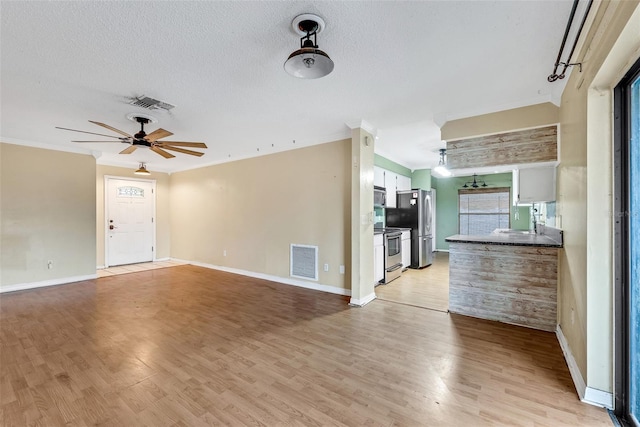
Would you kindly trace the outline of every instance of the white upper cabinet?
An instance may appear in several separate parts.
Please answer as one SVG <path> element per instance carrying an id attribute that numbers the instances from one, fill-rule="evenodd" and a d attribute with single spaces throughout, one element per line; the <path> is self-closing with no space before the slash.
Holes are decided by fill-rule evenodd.
<path id="1" fill-rule="evenodd" d="M 556 200 L 556 167 L 540 167 L 538 168 L 528 168 L 513 171 L 513 193 L 514 203 L 525 204 L 541 202 L 550 202 Z"/>
<path id="2" fill-rule="evenodd" d="M 396 173 L 374 165 L 374 186 L 384 187 L 386 190 L 386 207 L 390 207 L 392 208 L 396 207 L 396 191 L 411 190 L 411 178 Z"/>
<path id="3" fill-rule="evenodd" d="M 385 170 L 377 166 L 374 166 L 374 186 L 384 187 L 385 185 L 385 173 L 384 175 Z"/>
<path id="4" fill-rule="evenodd" d="M 403 175 L 398 175 L 398 181 L 397 191 L 407 191 L 412 189 L 411 186 L 411 178 Z"/>
<path id="5" fill-rule="evenodd" d="M 395 208 L 396 206 L 397 177 L 396 173 L 386 170 L 384 172 L 385 182 L 385 186 L 387 194 L 386 202 L 386 207 Z"/>

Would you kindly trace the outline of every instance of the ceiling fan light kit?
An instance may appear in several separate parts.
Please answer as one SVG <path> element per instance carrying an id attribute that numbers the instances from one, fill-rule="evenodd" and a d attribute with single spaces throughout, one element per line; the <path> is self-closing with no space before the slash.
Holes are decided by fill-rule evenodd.
<path id="1" fill-rule="evenodd" d="M 331 73 L 334 68 L 334 64 L 330 57 L 324 51 L 320 50 L 317 44 L 317 34 L 323 30 L 325 26 L 324 20 L 318 16 L 313 14 L 304 14 L 296 17 L 292 22 L 293 29 L 299 34 L 303 35 L 300 40 L 300 49 L 297 50 L 290 54 L 284 65 L 285 71 L 294 77 L 306 79 L 314 79 L 323 77 Z"/>

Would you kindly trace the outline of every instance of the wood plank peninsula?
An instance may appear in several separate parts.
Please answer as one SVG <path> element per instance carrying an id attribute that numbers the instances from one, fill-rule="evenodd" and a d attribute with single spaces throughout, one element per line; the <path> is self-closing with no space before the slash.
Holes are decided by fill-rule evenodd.
<path id="1" fill-rule="evenodd" d="M 554 228 L 546 227 L 543 234 L 537 234 L 507 230 L 499 230 L 489 235 L 454 235 L 445 239 L 449 244 L 450 279 L 449 286 L 449 311 L 455 313 L 548 331 L 555 331 L 557 322 L 557 295 L 558 253 L 562 245 L 562 231 Z"/>

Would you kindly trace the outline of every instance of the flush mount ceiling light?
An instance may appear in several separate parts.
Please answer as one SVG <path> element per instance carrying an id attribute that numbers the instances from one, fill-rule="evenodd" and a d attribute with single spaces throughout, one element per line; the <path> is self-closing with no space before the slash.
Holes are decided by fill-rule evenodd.
<path id="1" fill-rule="evenodd" d="M 324 20 L 318 16 L 313 14 L 305 14 L 297 16 L 292 23 L 294 31 L 303 36 L 300 40 L 300 48 L 292 53 L 284 64 L 284 68 L 286 72 L 295 77 L 306 79 L 314 79 L 323 77 L 331 73 L 334 68 L 334 63 L 327 54 L 318 48 L 316 36 L 324 29 L 325 25 Z"/>
<path id="2" fill-rule="evenodd" d="M 140 163 L 139 165 L 139 169 L 134 172 L 134 174 L 139 175 L 150 175 L 150 173 L 146 168 L 144 163 Z"/>
<path id="3" fill-rule="evenodd" d="M 440 149 L 439 151 L 439 155 L 440 157 L 438 166 L 434 168 L 434 172 L 441 176 L 442 177 L 448 177 L 452 176 L 452 174 L 446 167 L 446 149 Z"/>

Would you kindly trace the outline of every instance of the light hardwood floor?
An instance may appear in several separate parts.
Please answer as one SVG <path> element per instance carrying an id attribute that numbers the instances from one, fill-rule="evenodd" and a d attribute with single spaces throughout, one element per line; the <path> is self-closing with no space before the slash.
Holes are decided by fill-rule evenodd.
<path id="1" fill-rule="evenodd" d="M 107 425 L 111 426 L 298 425 L 535 426 L 583 426 L 612 425 L 605 411 L 579 402 L 554 334 L 377 300 L 362 308 L 349 308 L 348 298 L 192 266 L 186 265 L 1 295 L 0 299 L 0 425 L 7 426 Z"/>
<path id="2" fill-rule="evenodd" d="M 376 286 L 375 289 L 376 297 L 383 300 L 412 305 L 439 311 L 447 312 L 449 305 L 449 254 L 446 252 L 435 252 L 432 265 L 423 269 L 408 269 L 403 272 L 401 277 L 389 283 Z"/>

